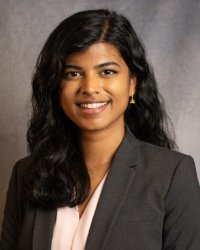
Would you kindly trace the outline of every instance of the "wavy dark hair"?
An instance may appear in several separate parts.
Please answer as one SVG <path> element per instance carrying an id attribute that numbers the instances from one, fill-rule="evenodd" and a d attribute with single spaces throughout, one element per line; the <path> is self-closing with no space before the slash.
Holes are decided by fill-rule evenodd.
<path id="1" fill-rule="evenodd" d="M 31 165 L 27 172 L 24 182 L 24 190 L 27 201 L 33 205 L 43 208 L 53 208 L 67 205 L 72 207 L 83 202 L 87 196 L 90 186 L 89 176 L 87 170 L 79 145 L 76 135 L 76 126 L 63 112 L 60 107 L 59 98 L 60 83 L 63 75 L 66 58 L 72 53 L 85 50 L 94 43 L 103 42 L 108 42 L 116 46 L 128 66 L 131 75 L 136 76 L 137 80 L 135 95 L 135 105 L 129 105 L 125 113 L 125 121 L 132 132 L 138 139 L 166 148 L 173 149 L 175 145 L 174 141 L 170 137 L 166 126 L 167 118 L 166 114 L 164 110 L 153 73 L 147 61 L 144 49 L 129 21 L 123 16 L 113 11 L 101 9 L 99 10 L 91 10 L 79 12 L 62 21 L 55 30 L 51 33 L 38 58 L 32 82 L 32 101 L 33 111 L 28 130 L 27 137 L 31 159 Z"/>

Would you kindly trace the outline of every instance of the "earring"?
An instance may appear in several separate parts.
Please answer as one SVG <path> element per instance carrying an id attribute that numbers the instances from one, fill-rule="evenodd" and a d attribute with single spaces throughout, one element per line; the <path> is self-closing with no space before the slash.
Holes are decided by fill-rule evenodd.
<path id="1" fill-rule="evenodd" d="M 132 95 L 130 99 L 130 104 L 135 104 L 135 101 Z"/>

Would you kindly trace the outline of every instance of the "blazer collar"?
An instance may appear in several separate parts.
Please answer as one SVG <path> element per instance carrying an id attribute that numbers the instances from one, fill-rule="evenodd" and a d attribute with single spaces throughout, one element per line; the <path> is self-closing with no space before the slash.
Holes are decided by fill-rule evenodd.
<path id="1" fill-rule="evenodd" d="M 89 232 L 88 239 L 86 245 L 86 250 L 100 249 L 104 249 L 105 246 L 113 225 L 124 202 L 129 189 L 133 181 L 136 174 L 136 168 L 138 160 L 138 156 L 139 150 L 138 141 L 132 134 L 128 128 L 126 128 L 126 133 L 112 162 L 111 168 L 109 172 L 102 191 L 93 219 Z"/>

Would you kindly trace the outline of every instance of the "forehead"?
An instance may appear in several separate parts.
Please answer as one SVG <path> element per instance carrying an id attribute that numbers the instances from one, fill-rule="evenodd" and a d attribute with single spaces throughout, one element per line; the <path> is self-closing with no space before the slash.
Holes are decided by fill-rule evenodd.
<path id="1" fill-rule="evenodd" d="M 117 47 L 114 45 L 110 43 L 95 43 L 90 46 L 85 50 L 80 52 L 76 52 L 70 55 L 66 60 L 66 64 L 76 64 L 80 65 L 88 63 L 95 64 L 99 64 L 104 63 L 108 61 L 114 61 L 118 63 L 123 65 L 126 64 L 119 51 Z"/>

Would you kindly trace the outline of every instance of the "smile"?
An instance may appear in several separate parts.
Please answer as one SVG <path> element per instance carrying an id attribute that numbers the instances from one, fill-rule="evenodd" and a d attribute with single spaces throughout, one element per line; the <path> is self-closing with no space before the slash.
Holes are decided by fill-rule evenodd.
<path id="1" fill-rule="evenodd" d="M 99 101 L 101 102 L 96 101 L 98 102 L 83 103 L 79 103 L 78 105 L 80 114 L 81 114 L 87 117 L 95 117 L 103 112 L 108 106 L 111 102 L 112 101 Z"/>
<path id="2" fill-rule="evenodd" d="M 94 103 L 84 103 L 79 105 L 80 107 L 88 109 L 96 109 L 104 106 L 109 103 L 107 102 L 98 102 Z"/>

